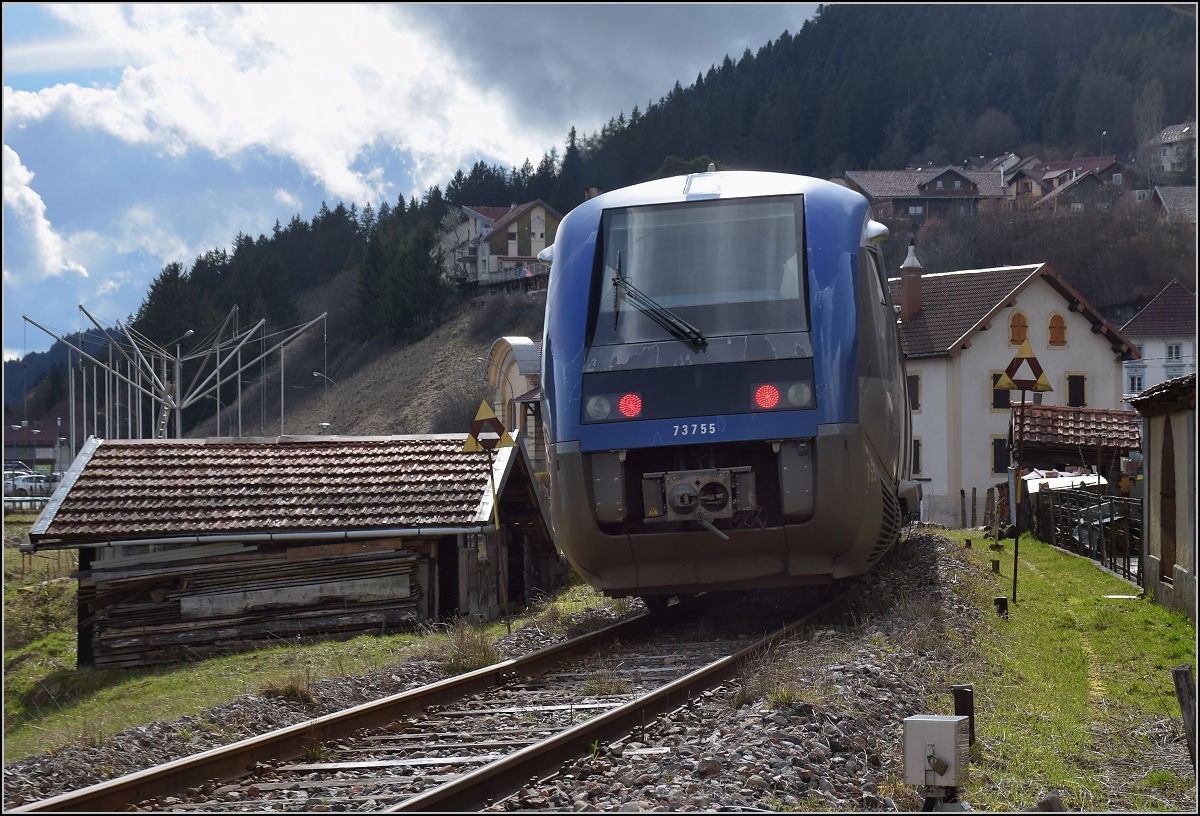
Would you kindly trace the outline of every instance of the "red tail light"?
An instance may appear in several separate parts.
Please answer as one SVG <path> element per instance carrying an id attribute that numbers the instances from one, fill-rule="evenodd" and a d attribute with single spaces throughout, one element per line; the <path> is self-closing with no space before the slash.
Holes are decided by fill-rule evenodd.
<path id="1" fill-rule="evenodd" d="M 780 391 L 776 386 L 769 384 L 763 384 L 756 389 L 754 396 L 755 403 L 759 408 L 766 409 L 774 408 L 779 403 L 780 397 Z"/>
<path id="2" fill-rule="evenodd" d="M 642 407 L 642 401 L 639 395 L 632 393 L 627 393 L 618 399 L 618 410 L 624 417 L 629 418 L 635 417 L 640 414 Z"/>

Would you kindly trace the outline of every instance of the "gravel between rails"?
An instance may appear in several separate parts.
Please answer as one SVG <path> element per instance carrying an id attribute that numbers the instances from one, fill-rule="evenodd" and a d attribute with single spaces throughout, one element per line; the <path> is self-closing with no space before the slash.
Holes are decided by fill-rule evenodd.
<path id="1" fill-rule="evenodd" d="M 956 584 L 977 570 L 948 538 L 918 528 L 886 559 L 848 615 L 780 648 L 790 673 L 775 683 L 805 690 L 796 699 L 768 705 L 758 698 L 734 708 L 735 697 L 745 697 L 743 683 L 730 682 L 628 737 L 567 765 L 555 778 L 531 783 L 516 795 L 491 806 L 492 811 L 775 810 L 920 810 L 922 802 L 915 790 L 903 786 L 902 719 L 915 714 L 954 712 L 928 710 L 931 699 L 948 699 L 947 668 L 959 665 L 983 614 L 960 596 Z M 34 756 L 4 766 L 4 809 L 65 792 L 432 682 L 444 676 L 439 666 L 427 661 L 412 661 L 370 675 L 313 682 L 311 707 L 279 697 L 245 696 L 196 717 L 149 724 L 120 733 L 103 745 Z M 1192 772 L 1180 722 L 1164 717 L 1138 725 L 1156 747 L 1146 767 L 1168 768 L 1187 778 Z M 532 625 L 504 637 L 498 645 L 506 658 L 528 653 L 558 640 Z M 1107 802 L 1079 803 L 1060 791 L 1067 809 L 1130 810 L 1127 775 L 1113 772 Z M 617 620 L 612 612 L 599 610 L 574 616 L 572 635 L 604 626 Z M 290 803 L 286 809 L 317 812 L 358 808 L 316 800 Z M 1195 812 L 1195 789 L 1176 802 L 1163 802 L 1164 809 Z M 760 681 L 773 670 L 766 655 L 753 671 Z M 1045 790 L 1027 802 L 1013 802 L 1012 810 L 1033 806 Z"/>

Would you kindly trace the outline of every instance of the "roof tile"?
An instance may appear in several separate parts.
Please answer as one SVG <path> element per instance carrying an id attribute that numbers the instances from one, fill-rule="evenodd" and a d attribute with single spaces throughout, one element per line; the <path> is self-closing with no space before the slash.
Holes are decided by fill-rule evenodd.
<path id="1" fill-rule="evenodd" d="M 65 495 L 52 499 L 49 518 L 40 519 L 30 537 L 75 541 L 284 532 L 326 532 L 431 526 L 474 527 L 483 499 L 491 494 L 486 456 L 461 451 L 466 434 L 411 437 L 288 437 L 247 440 L 101 440 L 73 481 L 64 482 Z"/>
<path id="2" fill-rule="evenodd" d="M 1046 405 L 1026 404 L 1019 410 L 1014 408 L 1015 424 L 1019 429 L 1025 443 L 1072 446 L 1094 449 L 1098 445 L 1108 448 L 1140 449 L 1141 442 L 1139 417 L 1135 412 L 1126 410 L 1093 409 Z"/>
<path id="3" fill-rule="evenodd" d="M 1177 280 L 1172 280 L 1120 330 L 1130 337 L 1195 335 L 1197 324 L 1197 295 Z"/>

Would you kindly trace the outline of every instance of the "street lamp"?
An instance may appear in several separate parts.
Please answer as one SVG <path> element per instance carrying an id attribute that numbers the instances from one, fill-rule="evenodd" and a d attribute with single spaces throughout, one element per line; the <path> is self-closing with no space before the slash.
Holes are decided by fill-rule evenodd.
<path id="1" fill-rule="evenodd" d="M 321 378 L 334 385 L 338 392 L 340 414 L 339 418 L 344 427 L 346 421 L 344 399 L 343 391 L 337 383 L 327 376 L 320 372 L 314 371 L 313 374 L 314 378 Z M 325 434 L 330 423 L 318 423 L 321 428 L 321 433 Z"/>
<path id="2" fill-rule="evenodd" d="M 1100 155 L 1103 156 L 1104 154 L 1104 139 L 1106 135 L 1106 131 L 1102 131 L 1100 145 Z"/>
<path id="3" fill-rule="evenodd" d="M 37 463 L 37 436 L 40 432 L 40 430 L 35 428 L 30 430 L 34 435 L 33 453 L 31 459 L 31 469 L 36 471 Z"/>

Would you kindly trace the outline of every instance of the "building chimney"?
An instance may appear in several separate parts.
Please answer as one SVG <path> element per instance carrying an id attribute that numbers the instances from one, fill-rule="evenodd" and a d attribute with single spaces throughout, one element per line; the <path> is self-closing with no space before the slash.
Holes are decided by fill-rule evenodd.
<path id="1" fill-rule="evenodd" d="M 922 308 L 922 266 L 915 255 L 915 240 L 910 242 L 907 256 L 900 268 L 901 273 L 900 296 L 900 316 L 902 321 L 909 320 Z"/>

